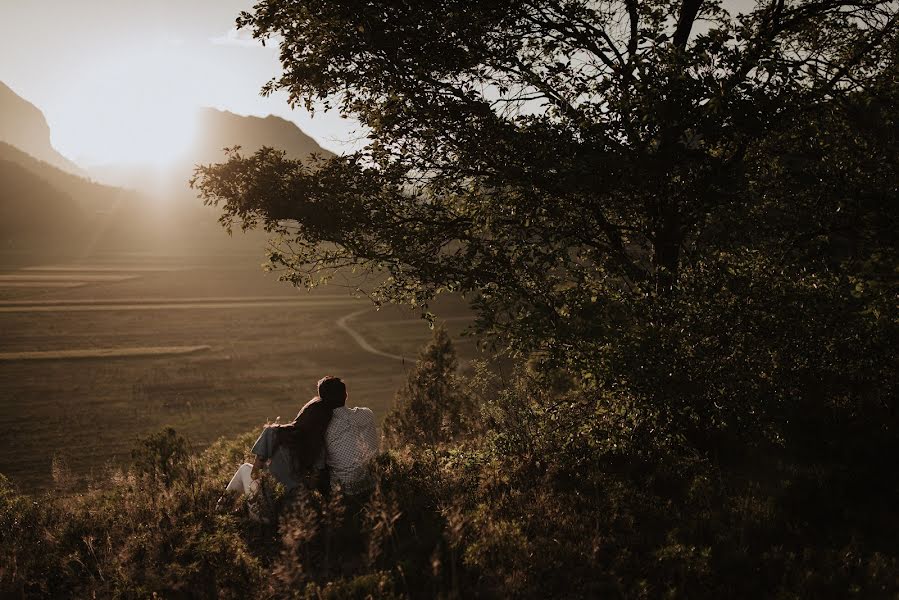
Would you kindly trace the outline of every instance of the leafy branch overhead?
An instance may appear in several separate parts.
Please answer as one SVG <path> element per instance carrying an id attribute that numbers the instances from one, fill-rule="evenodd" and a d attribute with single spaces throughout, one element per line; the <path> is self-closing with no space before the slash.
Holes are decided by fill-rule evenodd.
<path id="1" fill-rule="evenodd" d="M 695 303 L 770 287 L 780 292 L 761 295 L 764 302 L 788 303 L 828 291 L 843 307 L 830 314 L 882 314 L 888 294 L 881 285 L 893 257 L 897 184 L 896 95 L 899 10 L 895 1 L 787 0 L 760 3 L 747 14 L 731 15 L 720 3 L 699 0 L 386 2 L 262 0 L 237 20 L 258 38 L 279 44 L 283 74 L 266 85 L 263 92 L 286 91 L 292 104 L 333 107 L 363 123 L 370 142 L 359 153 L 302 163 L 269 149 L 198 169 L 194 183 L 206 202 L 222 206 L 225 224 L 261 225 L 279 235 L 270 260 L 291 282 L 313 286 L 336 267 L 389 275 L 375 280 L 374 299 L 423 306 L 443 290 L 463 293 L 477 309 L 479 331 L 499 337 L 513 352 L 541 351 L 611 386 L 610 368 L 626 334 L 637 347 L 662 349 L 659 331 L 677 332 L 688 314 L 709 325 L 723 315 L 698 317 Z M 866 282 L 854 297 L 849 280 Z"/>

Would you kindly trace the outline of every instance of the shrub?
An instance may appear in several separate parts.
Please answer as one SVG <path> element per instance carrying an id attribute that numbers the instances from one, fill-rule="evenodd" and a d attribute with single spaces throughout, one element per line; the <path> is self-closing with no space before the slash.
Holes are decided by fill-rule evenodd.
<path id="1" fill-rule="evenodd" d="M 205 455 L 193 456 L 185 452 L 188 442 L 169 429 L 141 441 L 134 453 L 135 465 L 125 471 L 113 471 L 88 489 L 74 494 L 51 493 L 33 498 L 17 493 L 4 479 L 0 484 L 0 525 L 4 534 L 0 560 L 0 596 L 21 595 L 28 597 L 144 597 L 156 592 L 166 597 L 237 598 L 253 595 L 260 587 L 263 574 L 260 560 L 248 547 L 245 524 L 233 516 L 216 514 L 215 504 L 228 479 L 210 475 Z M 221 453 L 223 443 L 213 448 Z"/>
<path id="2" fill-rule="evenodd" d="M 161 480 L 168 487 L 176 480 L 184 476 L 187 461 L 190 455 L 189 447 L 186 439 L 178 435 L 173 428 L 168 427 L 160 431 L 141 439 L 131 453 L 133 465 L 137 472 Z"/>
<path id="3" fill-rule="evenodd" d="M 470 418 L 471 405 L 465 399 L 458 386 L 458 362 L 455 350 L 449 335 L 442 324 L 434 328 L 432 339 L 421 352 L 415 366 L 410 372 L 404 385 L 395 395 L 394 404 L 383 421 L 384 438 L 391 447 L 408 443 L 432 446 L 450 441 L 461 434 Z"/>

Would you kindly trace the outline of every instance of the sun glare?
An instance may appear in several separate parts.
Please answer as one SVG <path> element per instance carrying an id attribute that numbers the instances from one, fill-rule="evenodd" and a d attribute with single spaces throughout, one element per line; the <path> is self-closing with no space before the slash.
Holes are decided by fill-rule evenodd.
<path id="1" fill-rule="evenodd" d="M 116 146 L 123 150 L 122 162 L 144 164 L 161 167 L 169 166 L 185 156 L 194 139 L 196 128 L 196 112 L 188 108 L 163 106 L 150 108 L 138 115 L 135 120 L 123 131 L 114 132 L 118 138 Z"/>
<path id="2" fill-rule="evenodd" d="M 84 163 L 101 164 L 141 164 L 158 167 L 168 166 L 183 157 L 193 141 L 196 130 L 197 106 L 192 93 L 197 84 L 190 72 L 190 66 L 177 47 L 162 45 L 155 48 L 121 52 L 84 66 L 71 83 L 69 95 L 58 127 L 54 127 L 54 137 L 69 154 Z"/>

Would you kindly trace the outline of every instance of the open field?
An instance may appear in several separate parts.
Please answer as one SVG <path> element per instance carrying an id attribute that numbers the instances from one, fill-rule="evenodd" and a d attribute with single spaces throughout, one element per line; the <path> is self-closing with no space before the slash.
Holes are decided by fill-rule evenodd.
<path id="1" fill-rule="evenodd" d="M 291 287 L 262 272 L 256 256 L 189 257 L 136 255 L 96 256 L 65 264 L 38 265 L 0 272 L 0 456 L 0 471 L 28 490 L 49 486 L 53 456 L 62 457 L 75 474 L 85 476 L 125 459 L 137 438 L 170 424 L 200 448 L 221 436 L 229 436 L 258 428 L 269 419 L 291 420 L 301 405 L 315 394 L 315 381 L 324 374 L 340 375 L 347 381 L 351 404 L 369 406 L 382 417 L 420 347 L 431 333 L 416 313 L 394 307 L 375 311 L 367 301 L 353 298 L 340 287 L 325 288 L 310 294 Z M 457 340 L 461 358 L 473 358 L 477 353 L 473 339 L 457 337 L 469 320 L 464 305 L 449 299 L 437 311 Z"/>

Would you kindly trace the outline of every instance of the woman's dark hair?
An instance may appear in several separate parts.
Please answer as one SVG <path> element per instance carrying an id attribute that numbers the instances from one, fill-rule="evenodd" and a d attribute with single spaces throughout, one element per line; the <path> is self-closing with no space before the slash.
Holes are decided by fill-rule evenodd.
<path id="1" fill-rule="evenodd" d="M 318 395 L 304 406 L 292 423 L 277 426 L 275 444 L 287 446 L 291 459 L 291 465 L 296 476 L 301 477 L 312 469 L 321 452 L 325 442 L 325 434 L 335 408 L 344 405 L 346 397 L 346 386 L 339 378 L 327 376 L 318 381 Z"/>

